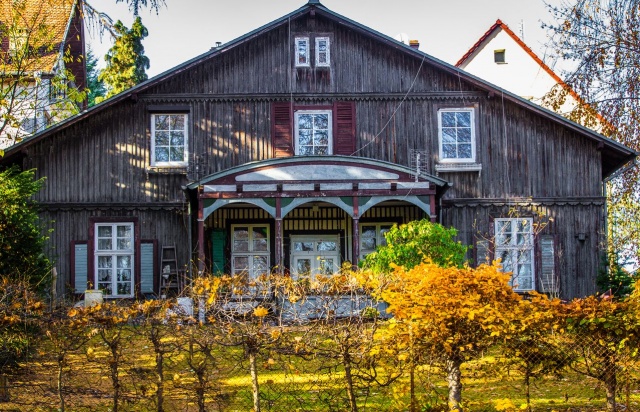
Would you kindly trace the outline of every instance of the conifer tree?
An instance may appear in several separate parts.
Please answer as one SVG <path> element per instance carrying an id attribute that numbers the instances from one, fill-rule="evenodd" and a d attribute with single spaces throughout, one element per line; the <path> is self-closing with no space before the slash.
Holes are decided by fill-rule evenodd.
<path id="1" fill-rule="evenodd" d="M 140 17 L 136 17 L 131 29 L 128 29 L 121 21 L 117 21 L 114 27 L 116 38 L 114 44 L 105 57 L 107 64 L 106 68 L 101 72 L 98 78 L 106 84 L 108 90 L 106 96 L 108 98 L 132 87 L 148 78 L 146 71 L 150 66 L 149 59 L 144 54 L 144 48 L 141 41 L 149 34 L 146 28 L 142 23 Z"/>
<path id="2" fill-rule="evenodd" d="M 91 48 L 88 48 L 86 57 L 87 77 L 87 81 L 88 95 L 87 93 L 88 106 L 90 107 L 96 104 L 96 99 L 103 99 L 106 93 L 106 88 L 104 82 L 99 79 L 100 70 L 97 68 L 98 60 Z"/>

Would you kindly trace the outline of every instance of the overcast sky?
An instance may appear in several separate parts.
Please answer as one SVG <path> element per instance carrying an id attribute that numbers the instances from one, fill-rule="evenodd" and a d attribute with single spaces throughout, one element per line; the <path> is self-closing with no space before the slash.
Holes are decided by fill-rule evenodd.
<path id="1" fill-rule="evenodd" d="M 519 36 L 524 25 L 524 41 L 543 59 L 546 53 L 545 43 L 547 34 L 541 27 L 541 22 L 552 22 L 552 16 L 543 0 L 321 0 L 322 4 L 331 10 L 391 37 L 404 33 L 411 39 L 418 39 L 421 50 L 453 65 L 499 18 L 508 25 Z M 150 58 L 151 66 L 147 73 L 152 77 L 207 51 L 218 42 L 225 43 L 293 11 L 306 4 L 306 0 L 166 0 L 166 5 L 156 14 L 145 9 L 141 13 L 142 22 L 148 28 L 149 36 L 144 40 L 145 54 Z M 91 4 L 99 10 L 107 13 L 115 20 L 121 19 L 129 28 L 133 20 L 132 14 L 123 3 L 115 4 L 115 0 L 94 0 Z M 93 30 L 87 30 L 87 38 L 95 54 L 103 64 L 103 56 L 111 46 L 111 40 L 107 34 L 101 39 Z M 547 0 L 554 5 L 561 0 Z"/>

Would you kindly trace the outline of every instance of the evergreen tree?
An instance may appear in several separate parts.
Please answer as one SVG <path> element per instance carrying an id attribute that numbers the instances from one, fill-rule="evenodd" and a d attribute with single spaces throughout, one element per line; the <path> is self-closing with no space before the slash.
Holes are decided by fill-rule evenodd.
<path id="1" fill-rule="evenodd" d="M 99 79 L 100 71 L 97 66 L 98 60 L 91 49 L 92 48 L 88 48 L 86 58 L 87 75 L 88 101 L 88 106 L 91 107 L 97 103 L 96 98 L 98 102 L 103 99 L 106 93 L 106 88 L 104 82 Z"/>
<path id="2" fill-rule="evenodd" d="M 108 89 L 106 96 L 108 98 L 132 87 L 148 78 L 146 71 L 150 66 L 149 59 L 144 54 L 144 48 L 141 41 L 148 35 L 148 31 L 142 23 L 140 17 L 136 17 L 131 29 L 128 29 L 121 21 L 117 21 L 114 27 L 116 38 L 114 44 L 105 57 L 107 64 L 106 68 L 102 71 L 98 77 L 99 80 L 104 81 Z"/>

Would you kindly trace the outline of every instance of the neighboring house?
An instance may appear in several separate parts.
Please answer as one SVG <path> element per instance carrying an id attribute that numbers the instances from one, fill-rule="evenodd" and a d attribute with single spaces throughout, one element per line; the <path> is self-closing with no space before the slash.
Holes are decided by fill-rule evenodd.
<path id="1" fill-rule="evenodd" d="M 455 65 L 468 72 L 528 100 L 546 107 L 543 99 L 553 88 L 560 88 L 568 92 L 565 102 L 556 112 L 566 115 L 580 103 L 581 99 L 572 88 L 565 83 L 531 48 L 504 23 L 499 18 L 465 54 Z"/>
<path id="2" fill-rule="evenodd" d="M 60 280 L 59 288 L 82 293 L 88 286 L 101 288 L 112 298 L 164 293 L 162 273 L 172 279 L 175 265 L 200 270 L 253 278 L 277 270 L 297 278 L 322 273 L 331 274 L 347 261 L 355 264 L 384 241 L 384 233 L 393 225 L 424 218 L 458 229 L 460 242 L 475 246 L 469 257 L 474 263 L 501 256 L 505 269 L 514 271 L 514 289 L 523 292 L 538 290 L 570 298 L 594 293 L 604 238 L 604 203 L 601 181 L 637 155 L 633 150 L 413 48 L 327 9 L 316 0 L 311 0 L 300 9 L 176 67 L 9 148 L 0 163 L 36 169 L 47 181 L 37 197 L 44 219 L 55 222 L 50 240 Z"/>
<path id="3" fill-rule="evenodd" d="M 84 28 L 77 0 L 16 0 L 3 2 L 0 6 L 0 84 L 5 112 L 0 107 L 0 125 L 4 122 L 7 104 L 16 121 L 10 120 L 0 134 L 0 149 L 5 148 L 31 134 L 41 131 L 46 127 L 70 115 L 66 102 L 67 86 L 83 90 L 86 83 L 86 66 L 84 57 Z M 59 80 L 67 77 L 67 69 L 73 77 L 66 86 Z M 37 48 L 36 55 L 27 55 L 26 44 L 31 52 Z"/>

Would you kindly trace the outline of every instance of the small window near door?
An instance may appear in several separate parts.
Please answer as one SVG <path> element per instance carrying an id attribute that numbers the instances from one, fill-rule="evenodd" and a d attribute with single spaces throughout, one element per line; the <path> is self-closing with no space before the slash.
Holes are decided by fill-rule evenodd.
<path id="1" fill-rule="evenodd" d="M 309 37 L 295 37 L 295 67 L 310 67 L 310 52 Z"/>
<path id="2" fill-rule="evenodd" d="M 367 255 L 375 251 L 378 246 L 386 245 L 385 234 L 390 230 L 393 225 L 392 223 L 373 223 L 371 224 L 362 224 L 360 227 L 360 260 L 364 259 Z"/>
<path id="3" fill-rule="evenodd" d="M 263 275 L 268 275 L 270 271 L 270 255 L 269 232 L 268 225 L 232 225 L 232 275 L 240 280 L 240 283 L 248 283 Z"/>
<path id="4" fill-rule="evenodd" d="M 339 270 L 340 266 L 340 254 L 339 239 L 338 235 L 301 235 L 291 237 L 291 254 L 290 256 L 292 276 L 296 279 L 305 279 L 315 280 L 318 275 L 325 276 L 331 276 Z"/>

